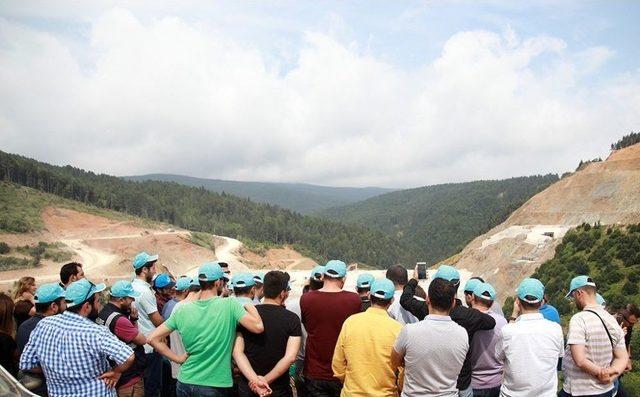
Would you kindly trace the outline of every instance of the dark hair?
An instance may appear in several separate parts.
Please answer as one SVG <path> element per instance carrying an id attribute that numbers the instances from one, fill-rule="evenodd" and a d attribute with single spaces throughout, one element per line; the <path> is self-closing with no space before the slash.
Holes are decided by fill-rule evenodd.
<path id="1" fill-rule="evenodd" d="M 77 275 L 79 272 L 78 267 L 82 268 L 82 264 L 75 262 L 69 262 L 71 263 L 67 263 L 61 267 L 60 274 L 60 279 L 62 283 L 66 285 L 69 281 L 71 277 Z"/>
<path id="2" fill-rule="evenodd" d="M 455 284 L 449 281 L 440 278 L 436 278 L 431 281 L 428 290 L 428 296 L 430 304 L 436 309 L 448 312 L 452 306 L 452 302 L 455 296 L 457 288 Z"/>
<path id="3" fill-rule="evenodd" d="M 639 319 L 640 319 L 640 309 L 634 304 L 627 304 L 624 310 L 626 310 L 629 314 L 625 317 L 628 317 L 628 315 L 632 315 Z"/>
<path id="4" fill-rule="evenodd" d="M 191 292 L 199 292 L 201 289 L 200 285 L 190 285 L 188 289 L 190 293 Z"/>
<path id="5" fill-rule="evenodd" d="M 13 337 L 15 336 L 15 329 L 14 308 L 15 306 L 13 300 L 9 296 L 4 293 L 0 293 L 0 331 L 10 335 Z"/>
<path id="6" fill-rule="evenodd" d="M 43 303 L 35 303 L 35 309 L 37 313 L 41 313 L 42 314 L 46 312 L 53 303 L 56 303 L 59 307 L 61 303 L 61 302 L 64 298 L 65 297 L 61 297 L 54 300 L 54 301 Z"/>
<path id="7" fill-rule="evenodd" d="M 400 265 L 392 265 L 387 269 L 386 274 L 386 278 L 393 282 L 396 286 L 400 285 L 405 286 L 408 282 L 408 274 L 407 269 Z"/>
<path id="8" fill-rule="evenodd" d="M 371 304 L 374 305 L 385 307 L 391 303 L 391 301 L 393 298 L 388 299 L 384 299 L 376 297 L 372 295 L 370 297 Z"/>
<path id="9" fill-rule="evenodd" d="M 146 262 L 148 263 L 137 269 L 135 269 L 135 273 L 136 275 L 140 275 L 145 268 L 150 269 L 156 262 L 157 261 Z"/>
<path id="10" fill-rule="evenodd" d="M 312 278 L 310 279 L 309 280 L 309 289 L 313 291 L 314 290 L 318 290 L 322 288 L 323 288 L 324 283 L 323 281 L 319 281 Z"/>
<path id="11" fill-rule="evenodd" d="M 93 307 L 95 304 L 96 299 L 98 295 L 97 293 L 94 293 L 90 296 L 84 301 L 79 304 L 69 307 L 68 306 L 66 310 L 76 314 L 78 314 L 85 303 L 88 303 Z"/>
<path id="12" fill-rule="evenodd" d="M 253 287 L 254 286 L 248 286 L 246 287 L 234 287 L 233 289 L 234 293 L 236 296 L 245 295 L 249 293 Z"/>
<path id="13" fill-rule="evenodd" d="M 359 294 L 362 293 L 369 291 L 370 291 L 370 287 L 357 287 L 357 291 Z"/>
<path id="14" fill-rule="evenodd" d="M 212 290 L 215 288 L 215 284 L 217 280 L 215 281 L 209 281 L 199 280 L 199 282 L 201 290 Z M 203 274 L 198 276 L 201 277 L 205 278 L 207 277 Z"/>
<path id="15" fill-rule="evenodd" d="M 541 301 L 534 303 L 528 302 L 519 298 L 518 299 L 522 308 L 526 310 L 534 310 L 539 309 L 542 305 L 542 301 Z"/>
<path id="16" fill-rule="evenodd" d="M 263 280 L 264 282 L 264 295 L 266 298 L 273 299 L 277 297 L 281 292 L 286 290 L 288 285 L 289 277 L 287 273 L 281 271 L 276 270 L 267 272 L 265 275 Z"/>

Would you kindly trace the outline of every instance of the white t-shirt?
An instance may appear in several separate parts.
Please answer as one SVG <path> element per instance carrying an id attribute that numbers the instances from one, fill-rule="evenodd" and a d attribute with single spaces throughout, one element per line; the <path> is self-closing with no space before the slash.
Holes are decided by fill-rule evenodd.
<path id="1" fill-rule="evenodd" d="M 458 397 L 457 380 L 469 348 L 468 337 L 466 330 L 451 320 L 450 316 L 428 315 L 424 320 L 417 323 L 404 325 L 394 345 L 394 350 L 400 354 L 404 354 L 405 367 L 404 384 L 401 397 L 418 396 Z"/>
<path id="2" fill-rule="evenodd" d="M 400 298 L 402 294 L 402 290 L 394 292 L 394 299 L 392 303 L 387 310 L 390 316 L 394 319 L 402 324 L 408 324 L 417 323 L 419 320 L 412 314 L 403 308 L 400 304 Z"/>
<path id="3" fill-rule="evenodd" d="M 567 344 L 563 360 L 564 381 L 563 386 L 564 391 L 573 395 L 589 395 L 605 393 L 613 388 L 613 383 L 602 384 L 593 376 L 580 369 L 573 360 L 570 348 L 571 345 L 586 345 L 586 357 L 600 367 L 608 367 L 613 360 L 613 351 L 612 344 L 602 322 L 597 315 L 585 310 L 591 310 L 597 313 L 605 323 L 613 341 L 613 345 L 617 349 L 626 349 L 625 345 L 624 332 L 612 315 L 599 305 L 585 307 L 587 308 L 571 317 L 567 338 Z"/>
<path id="4" fill-rule="evenodd" d="M 158 311 L 156 298 L 154 293 L 151 289 L 150 284 L 137 278 L 132 281 L 132 288 L 141 294 L 140 298 L 135 299 L 134 303 L 138 311 L 139 316 L 138 327 L 141 333 L 148 337 L 156 328 L 150 320 L 150 315 Z M 144 346 L 146 354 L 152 352 L 153 348 L 149 344 L 145 344 Z"/>
<path id="5" fill-rule="evenodd" d="M 503 382 L 501 388 L 501 397 L 556 397 L 558 384 L 557 371 L 558 359 L 563 356 L 564 343 L 562 330 L 559 324 L 545 319 L 540 313 L 520 315 L 515 322 L 507 324 L 501 329 L 501 336 L 496 345 L 496 358 L 503 364 L 504 372 Z"/>

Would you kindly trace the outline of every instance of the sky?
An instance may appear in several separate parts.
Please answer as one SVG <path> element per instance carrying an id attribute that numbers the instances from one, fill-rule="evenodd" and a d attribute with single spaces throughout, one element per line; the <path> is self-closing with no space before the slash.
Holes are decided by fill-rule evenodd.
<path id="1" fill-rule="evenodd" d="M 33 1 L 5 1 L 0 4 L 0 149 L 62 166 L 68 164 L 92 171 L 116 175 L 170 173 L 217 179 L 313 183 L 334 186 L 414 187 L 434 184 L 573 171 L 580 160 L 608 156 L 610 144 L 629 132 L 640 130 L 640 2 L 634 1 L 225 1 Z"/>

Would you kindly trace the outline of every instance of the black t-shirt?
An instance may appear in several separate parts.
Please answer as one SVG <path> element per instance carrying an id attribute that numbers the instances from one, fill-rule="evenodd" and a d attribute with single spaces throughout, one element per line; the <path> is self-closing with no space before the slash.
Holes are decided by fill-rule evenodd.
<path id="1" fill-rule="evenodd" d="M 16 344 L 13 337 L 3 332 L 0 332 L 0 363 L 9 373 L 15 377 L 18 371 L 17 365 L 15 361 L 16 353 Z"/>
<path id="2" fill-rule="evenodd" d="M 16 338 L 17 347 L 20 355 L 29 340 L 30 335 L 35 328 L 39 321 L 45 317 L 41 314 L 37 313 L 35 315 L 24 322 L 19 326 L 17 331 Z"/>
<path id="3" fill-rule="evenodd" d="M 239 326 L 239 330 L 242 334 L 244 339 L 245 345 L 244 351 L 254 371 L 259 375 L 265 375 L 274 368 L 278 361 L 280 361 L 285 355 L 287 342 L 289 337 L 302 337 L 300 318 L 294 313 L 281 306 L 269 304 L 258 304 L 256 308 L 262 319 L 264 326 L 264 332 L 260 334 L 254 334 Z M 279 378 L 272 383 L 278 386 L 289 385 L 289 380 L 288 370 Z"/>

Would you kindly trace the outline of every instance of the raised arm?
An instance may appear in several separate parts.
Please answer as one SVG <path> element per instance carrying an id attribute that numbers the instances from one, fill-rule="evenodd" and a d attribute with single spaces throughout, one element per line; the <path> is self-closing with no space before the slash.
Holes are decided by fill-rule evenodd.
<path id="1" fill-rule="evenodd" d="M 408 311 L 420 320 L 423 320 L 428 314 L 428 308 L 425 302 L 420 301 L 415 298 L 414 295 L 416 287 L 418 284 L 418 280 L 412 278 L 407 284 L 404 288 L 400 298 L 400 302 L 401 307 Z"/>

